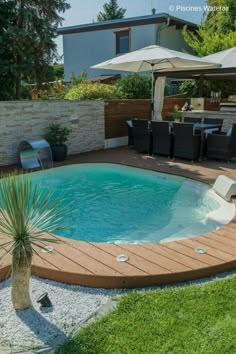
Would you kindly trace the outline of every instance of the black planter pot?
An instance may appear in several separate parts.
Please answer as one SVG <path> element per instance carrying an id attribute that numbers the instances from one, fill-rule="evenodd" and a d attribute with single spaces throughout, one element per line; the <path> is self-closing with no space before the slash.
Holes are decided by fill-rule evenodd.
<path id="1" fill-rule="evenodd" d="M 57 162 L 65 160 L 65 159 L 67 155 L 67 145 L 63 144 L 59 145 L 51 145 L 51 148 L 53 161 L 55 161 Z"/>

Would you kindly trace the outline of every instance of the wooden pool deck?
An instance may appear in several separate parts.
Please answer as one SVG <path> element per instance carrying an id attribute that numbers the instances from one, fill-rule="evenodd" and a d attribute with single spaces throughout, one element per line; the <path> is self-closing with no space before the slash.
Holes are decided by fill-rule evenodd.
<path id="1" fill-rule="evenodd" d="M 189 239 L 159 244 L 124 244 L 120 245 L 84 242 L 60 238 L 62 242 L 54 245 L 54 251 L 47 253 L 40 252 L 40 256 L 33 256 L 32 274 L 49 279 L 67 283 L 93 287 L 114 288 L 125 288 L 150 286 L 189 280 L 200 278 L 236 268 L 236 216 L 232 221 L 220 229 L 210 233 Z M 107 162 L 120 163 L 188 177 L 212 184 L 218 175 L 223 174 L 236 180 L 236 163 L 213 162 L 209 161 L 193 164 L 181 161 L 169 161 L 163 158 L 141 155 L 126 147 L 88 153 L 71 157 L 65 162 L 69 163 L 96 162 Z M 10 273 L 11 255 L 0 261 L 0 281 L 4 280 Z M 125 253 L 129 258 L 127 262 L 117 262 L 116 257 Z M 205 248 L 208 253 L 202 254 L 194 252 L 197 247 Z M 233 202 L 236 204 L 236 197 Z"/>

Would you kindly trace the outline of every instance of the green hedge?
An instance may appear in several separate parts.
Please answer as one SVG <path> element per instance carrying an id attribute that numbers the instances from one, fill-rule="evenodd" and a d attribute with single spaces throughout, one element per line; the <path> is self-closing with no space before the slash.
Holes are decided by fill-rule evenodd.
<path id="1" fill-rule="evenodd" d="M 65 99 L 71 100 L 102 99 L 113 99 L 122 98 L 124 97 L 124 93 L 122 91 L 118 86 L 114 85 L 110 85 L 97 83 L 87 82 L 83 82 L 78 85 L 71 88 L 65 96 Z"/>

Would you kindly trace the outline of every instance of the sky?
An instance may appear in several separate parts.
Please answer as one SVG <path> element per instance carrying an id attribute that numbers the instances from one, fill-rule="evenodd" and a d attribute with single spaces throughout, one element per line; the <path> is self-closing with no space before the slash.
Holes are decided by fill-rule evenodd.
<path id="1" fill-rule="evenodd" d="M 188 21 L 198 23 L 200 22 L 203 15 L 203 10 L 207 0 L 118 0 L 119 7 L 126 8 L 125 18 L 138 16 L 151 15 L 151 9 L 155 8 L 157 13 L 165 12 L 176 17 L 182 18 Z M 103 4 L 110 1 L 108 0 L 66 0 L 72 7 L 61 16 L 65 18 L 61 27 L 64 27 L 82 24 L 91 23 L 96 20 L 98 13 L 103 10 Z M 57 40 L 58 49 L 59 55 L 63 54 L 62 35 Z M 195 7 L 195 9 L 189 8 L 190 7 Z"/>

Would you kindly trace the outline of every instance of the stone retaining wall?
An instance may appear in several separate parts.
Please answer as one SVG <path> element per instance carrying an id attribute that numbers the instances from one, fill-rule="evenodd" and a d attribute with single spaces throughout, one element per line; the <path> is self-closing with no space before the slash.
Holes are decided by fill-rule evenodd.
<path id="1" fill-rule="evenodd" d="M 104 149 L 105 128 L 104 121 L 104 102 L 102 101 L 26 101 L 0 101 L 0 166 L 13 164 L 17 161 L 17 157 L 16 153 L 19 142 L 25 139 L 29 140 L 42 138 L 47 128 L 50 123 L 59 123 L 66 127 L 72 128 L 72 132 L 67 143 L 69 155 L 89 151 Z"/>

